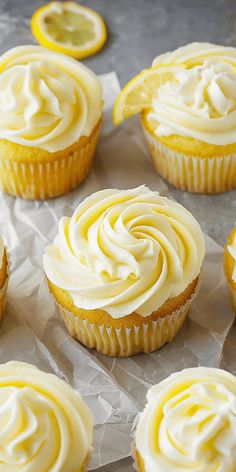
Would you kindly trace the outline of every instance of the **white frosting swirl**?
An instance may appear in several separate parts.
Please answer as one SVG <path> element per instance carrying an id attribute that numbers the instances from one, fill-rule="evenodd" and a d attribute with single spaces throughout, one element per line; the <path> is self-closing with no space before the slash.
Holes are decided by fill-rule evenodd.
<path id="1" fill-rule="evenodd" d="M 0 469 L 5 471 L 40 472 L 79 472 L 91 450 L 92 438 L 92 419 L 90 411 L 80 395 L 67 384 L 52 374 L 47 374 L 28 364 L 19 362 L 11 362 L 0 365 Z"/>
<path id="2" fill-rule="evenodd" d="M 228 145 L 236 142 L 236 49 L 205 43 L 193 43 L 169 53 L 161 55 L 154 60 L 153 65 L 177 63 L 183 67 L 182 71 L 176 71 L 174 80 L 161 85 L 153 101 L 153 106 L 148 118 L 156 122 L 156 134 L 160 136 L 174 134 L 191 137 L 214 145 Z"/>
<path id="3" fill-rule="evenodd" d="M 174 374 L 150 390 L 147 397 L 148 403 L 141 416 L 136 430 L 136 448 L 144 463 L 145 472 L 234 472 L 236 468 L 236 378 L 228 372 L 218 369 L 199 367 L 182 371 Z"/>
<path id="4" fill-rule="evenodd" d="M 152 65 L 155 66 L 159 64 L 163 64 L 178 63 L 176 64 L 184 63 L 190 68 L 198 64 L 202 64 L 206 60 L 211 58 L 216 62 L 224 62 L 235 64 L 236 60 L 236 48 L 223 46 L 205 42 L 194 42 L 181 47 L 180 47 L 173 51 L 162 54 L 156 57 L 153 61 Z"/>
<path id="5" fill-rule="evenodd" d="M 232 274 L 232 279 L 235 283 L 236 281 L 236 232 L 233 239 L 232 243 L 227 245 L 227 248 L 234 261 L 234 268 Z"/>
<path id="6" fill-rule="evenodd" d="M 57 286 L 68 291 L 76 306 L 85 309 L 103 309 L 116 319 L 135 312 L 143 316 L 147 316 L 160 307 L 168 298 L 177 296 L 199 275 L 205 252 L 203 235 L 198 223 L 184 207 L 143 186 L 129 190 L 103 190 L 92 195 L 79 205 L 71 218 L 62 218 L 59 224 L 59 232 L 52 245 L 47 247 L 44 259 L 44 269 L 49 280 Z"/>
<path id="7" fill-rule="evenodd" d="M 26 146 L 31 146 L 43 149 L 50 152 L 54 152 L 62 150 L 77 142 L 82 135 L 88 136 L 99 121 L 102 111 L 102 92 L 99 80 L 92 71 L 82 64 L 66 56 L 50 51 L 38 46 L 23 46 L 12 49 L 0 57 L 0 139 L 5 139 Z"/>
<path id="8" fill-rule="evenodd" d="M 1 270 L 3 258 L 4 252 L 4 245 L 2 237 L 0 235 L 0 270 Z"/>

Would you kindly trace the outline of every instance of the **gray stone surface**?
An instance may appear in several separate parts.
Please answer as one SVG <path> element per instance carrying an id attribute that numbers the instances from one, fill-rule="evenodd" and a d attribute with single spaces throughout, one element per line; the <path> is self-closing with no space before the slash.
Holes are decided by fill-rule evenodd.
<path id="1" fill-rule="evenodd" d="M 226 45 L 236 45 L 236 38 L 235 21 L 236 7 L 235 0 L 90 0 L 86 2 L 80 1 L 97 9 L 106 19 L 109 31 L 109 41 L 101 53 L 85 62 L 98 74 L 116 70 L 122 85 L 142 68 L 149 66 L 152 60 L 157 54 L 177 47 L 183 44 L 193 41 L 210 41 Z M 170 187 L 171 192 L 176 199 L 190 209 L 200 222 L 204 230 L 220 244 L 223 245 L 228 234 L 234 223 L 236 216 L 236 191 L 220 195 L 210 196 L 191 195 Z M 0 53 L 16 45 L 34 42 L 29 27 L 29 19 L 36 8 L 45 3 L 37 0 L 0 0 Z M 133 471 L 131 459 L 126 459 L 115 464 L 102 468 L 103 472 L 129 472 Z"/>

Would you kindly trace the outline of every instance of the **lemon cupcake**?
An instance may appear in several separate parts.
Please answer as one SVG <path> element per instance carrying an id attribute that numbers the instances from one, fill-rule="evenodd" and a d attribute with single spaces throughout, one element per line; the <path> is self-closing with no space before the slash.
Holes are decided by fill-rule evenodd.
<path id="1" fill-rule="evenodd" d="M 59 230 L 53 244 L 47 247 L 44 257 L 44 267 L 50 290 L 59 306 L 61 314 L 71 335 L 90 348 L 95 348 L 106 355 L 124 357 L 140 352 L 152 352 L 174 338 L 184 321 L 197 288 L 205 251 L 203 234 L 198 223 L 190 213 L 180 205 L 143 186 L 129 190 L 108 189 L 94 193 L 78 206 L 71 218 L 62 218 L 59 224 Z"/>
<path id="2" fill-rule="evenodd" d="M 186 472 L 234 472 L 236 468 L 236 435 L 235 431 L 236 413 L 236 379 L 232 374 L 220 369 L 198 367 L 177 372 L 150 389 L 147 395 L 147 404 L 138 422 L 135 437 L 135 446 L 139 472 Z"/>
<path id="3" fill-rule="evenodd" d="M 82 64 L 62 54 L 53 52 L 38 46 L 19 46 L 2 55 L 0 59 L 0 185 L 3 191 L 15 196 L 31 199 L 44 199 L 59 196 L 77 187 L 86 177 L 90 169 L 101 125 L 102 111 L 102 93 L 101 84 L 95 74 Z"/>
<path id="4" fill-rule="evenodd" d="M 0 235 L 0 322 L 1 322 L 5 314 L 6 302 L 7 293 L 8 279 L 8 270 L 9 272 L 8 264 L 8 260 L 6 248 L 4 246 L 3 240 Z"/>
<path id="5" fill-rule="evenodd" d="M 10 362 L 0 365 L 0 393 L 1 415 L 1 470 L 45 472 L 51 471 L 60 472 L 85 472 L 87 463 L 92 449 L 93 423 L 91 412 L 80 395 L 64 381 L 51 374 L 44 373 L 32 365 L 20 362 Z"/>
<path id="6" fill-rule="evenodd" d="M 154 61 L 151 69 L 144 71 L 129 83 L 121 93 L 114 110 L 114 119 L 117 124 L 134 113 L 141 111 L 141 122 L 150 147 L 153 162 L 159 174 L 176 187 L 192 192 L 209 193 L 223 192 L 230 189 L 236 188 L 236 49 L 232 47 L 225 47 L 207 43 L 193 43 L 157 57 Z"/>
<path id="7" fill-rule="evenodd" d="M 224 268 L 226 277 L 230 290 L 232 302 L 232 304 L 236 315 L 236 227 L 234 227 L 234 228 L 231 232 L 224 250 Z"/>

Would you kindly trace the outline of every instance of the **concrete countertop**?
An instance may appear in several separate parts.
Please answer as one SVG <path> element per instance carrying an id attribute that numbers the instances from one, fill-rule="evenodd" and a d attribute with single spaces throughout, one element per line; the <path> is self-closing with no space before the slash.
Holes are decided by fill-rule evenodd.
<path id="1" fill-rule="evenodd" d="M 236 5 L 234 0 L 105 0 L 79 1 L 98 10 L 106 20 L 109 31 L 109 39 L 104 49 L 97 55 L 84 62 L 98 74 L 115 70 L 122 85 L 143 68 L 149 67 L 154 57 L 161 53 L 192 41 L 207 41 L 236 46 Z M 236 191 L 214 196 L 198 195 L 191 195 L 169 186 L 172 195 L 195 215 L 205 232 L 215 239 L 219 244 L 223 245 L 230 230 L 234 224 L 236 217 Z M 46 2 L 35 0 L 0 0 L 0 53 L 16 45 L 34 42 L 30 32 L 29 20 L 34 10 Z M 101 469 L 104 472 L 132 472 L 132 460 L 128 458 Z"/>

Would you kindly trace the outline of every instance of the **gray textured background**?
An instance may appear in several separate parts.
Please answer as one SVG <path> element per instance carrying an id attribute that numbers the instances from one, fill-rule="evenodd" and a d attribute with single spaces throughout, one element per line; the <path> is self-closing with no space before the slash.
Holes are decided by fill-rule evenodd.
<path id="1" fill-rule="evenodd" d="M 142 68 L 150 66 L 153 58 L 160 53 L 177 47 L 192 41 L 209 41 L 221 44 L 236 46 L 236 0 L 89 0 L 85 2 L 80 1 L 98 10 L 104 17 L 107 23 L 109 31 L 109 39 L 106 46 L 99 54 L 84 62 L 98 74 L 109 72 L 113 69 L 117 72 L 122 85 Z M 190 195 L 169 186 L 174 197 L 181 203 L 188 207 L 197 218 L 205 231 L 222 246 L 236 219 L 236 191 L 214 196 Z M 0 53 L 14 46 L 34 42 L 29 29 L 29 19 L 36 8 L 47 2 L 35 0 L 0 0 Z M 133 471 L 131 459 L 127 459 L 103 468 L 103 472 L 129 472 Z M 235 333 L 231 333 L 234 339 Z"/>

